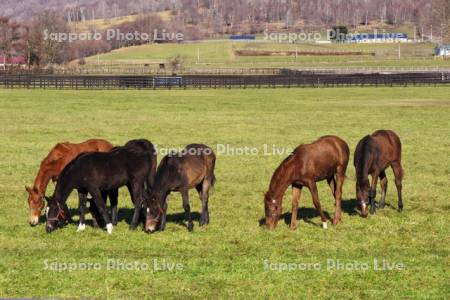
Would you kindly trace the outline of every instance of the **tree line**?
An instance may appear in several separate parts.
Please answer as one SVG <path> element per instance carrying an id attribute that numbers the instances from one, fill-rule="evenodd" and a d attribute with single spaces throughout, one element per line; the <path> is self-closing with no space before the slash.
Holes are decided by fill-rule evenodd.
<path id="1" fill-rule="evenodd" d="M 28 0 L 22 1 L 2 0 L 0 4 L 0 37 L 0 55 L 13 55 L 18 52 L 25 57 L 30 65 L 45 65 L 55 63 L 61 63 L 126 46 L 142 44 L 147 41 L 137 40 L 126 41 L 116 40 L 96 40 L 69 42 L 57 42 L 44 38 L 43 32 L 70 32 L 74 23 L 100 18 L 109 18 L 133 14 L 139 16 L 132 21 L 111 27 L 125 33 L 138 31 L 151 33 L 155 29 L 183 33 L 186 39 L 200 39 L 224 34 L 247 33 L 261 33 L 270 28 L 276 28 L 280 30 L 293 31 L 306 26 L 316 26 L 327 29 L 337 25 L 344 25 L 350 29 L 362 25 L 368 25 L 373 22 L 377 23 L 399 25 L 404 24 L 415 25 L 419 31 L 421 27 L 435 28 L 435 36 L 442 35 L 448 42 L 450 30 L 450 0 L 225 0 L 130 0 L 126 1 L 110 0 L 79 0 L 75 2 L 67 0 Z M 164 21 L 155 12 L 170 11 L 170 21 Z"/>
<path id="2" fill-rule="evenodd" d="M 247 22 L 258 23 L 265 23 L 282 22 L 287 26 L 291 26 L 300 22 L 306 25 L 325 25 L 344 24 L 350 26 L 355 26 L 359 24 L 367 24 L 373 21 L 385 22 L 393 24 L 400 24 L 406 22 L 412 22 L 419 26 L 427 26 L 431 25 L 440 26 L 442 22 L 448 21 L 449 0 L 443 0 L 163 0 L 130 0 L 126 1 L 116 0 L 26 0 L 22 1 L 10 0 L 2 0 L 0 4 L 0 15 L 19 20 L 26 20 L 43 11 L 50 10 L 62 12 L 66 21 L 71 22 L 102 18 L 108 18 L 152 12 L 170 11 L 185 23 L 201 23 L 206 22 L 212 25 L 235 27 Z"/>
<path id="3" fill-rule="evenodd" d="M 92 38 L 83 38 L 83 33 L 77 33 L 77 38 L 71 41 L 68 37 L 73 31 L 69 24 L 62 14 L 55 11 L 46 11 L 35 16 L 30 21 L 26 21 L 21 22 L 4 17 L 0 17 L 0 62 L 3 62 L 2 57 L 25 56 L 28 66 L 44 66 L 65 63 L 78 58 L 82 58 L 99 53 L 103 53 L 117 48 L 147 43 L 150 41 L 142 40 L 127 40 L 115 39 L 107 40 L 106 30 L 100 31 L 100 39 Z M 155 15 L 142 15 L 131 22 L 127 22 L 110 28 L 107 30 L 117 30 L 124 34 L 134 32 L 153 32 L 156 28 L 159 32 L 161 29 L 170 30 L 171 24 L 162 20 L 161 18 Z"/>

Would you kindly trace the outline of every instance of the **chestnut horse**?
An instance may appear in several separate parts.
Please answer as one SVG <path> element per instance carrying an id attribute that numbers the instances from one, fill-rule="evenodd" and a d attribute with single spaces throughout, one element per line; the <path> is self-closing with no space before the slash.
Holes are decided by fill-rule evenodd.
<path id="1" fill-rule="evenodd" d="M 117 147 L 106 153 L 96 152 L 84 153 L 68 164 L 61 173 L 55 188 L 53 197 L 47 199 L 48 203 L 47 232 L 51 232 L 59 227 L 65 221 L 66 211 L 66 202 L 72 190 L 77 189 L 79 194 L 90 194 L 106 226 L 108 233 L 111 234 L 113 229 L 113 223 L 107 212 L 102 191 L 109 191 L 116 190 L 122 186 L 127 186 L 129 190 L 135 208 L 133 217 L 129 229 L 136 229 L 143 202 L 144 188 L 151 190 L 156 169 L 156 152 L 152 143 L 147 140 L 141 139 L 129 141 L 125 146 Z M 84 203 L 80 201 L 80 219 L 79 230 L 84 230 Z"/>
<path id="2" fill-rule="evenodd" d="M 155 231 L 158 224 L 161 231 L 165 229 L 168 196 L 171 191 L 177 191 L 181 193 L 183 201 L 183 207 L 185 211 L 185 216 L 188 222 L 187 227 L 189 231 L 193 231 L 193 223 L 191 217 L 189 199 L 189 190 L 195 187 L 199 194 L 202 204 L 202 211 L 200 221 L 200 227 L 209 223 L 209 213 L 208 204 L 210 187 L 214 186 L 215 180 L 214 172 L 216 156 L 211 148 L 202 144 L 189 144 L 180 153 L 170 153 L 163 158 L 158 167 L 155 178 L 155 183 L 148 199 L 146 199 L 147 205 L 147 211 L 145 231 L 149 233 Z"/>
<path id="3" fill-rule="evenodd" d="M 269 188 L 264 197 L 266 224 L 270 230 L 275 228 L 282 212 L 282 201 L 285 191 L 290 184 L 292 187 L 292 214 L 290 228 L 294 230 L 297 225 L 297 214 L 300 197 L 303 186 L 307 186 L 312 195 L 313 202 L 321 217 L 323 228 L 327 228 L 327 219 L 322 210 L 319 200 L 316 182 L 326 179 L 330 187 L 335 199 L 335 213 L 333 224 L 336 225 L 341 219 L 341 205 L 342 189 L 349 158 L 349 148 L 345 141 L 336 136 L 323 136 L 313 143 L 299 145 L 280 165 L 275 171 L 270 182 Z"/>
<path id="4" fill-rule="evenodd" d="M 402 196 L 402 181 L 404 173 L 401 163 L 401 144 L 400 139 L 396 133 L 390 130 L 379 130 L 370 135 L 366 136 L 360 140 L 355 150 L 354 157 L 354 164 L 356 171 L 356 197 L 359 202 L 361 209 L 361 215 L 366 218 L 368 214 L 368 205 L 370 202 L 370 213 L 372 214 L 376 212 L 375 201 L 377 180 L 380 179 L 381 193 L 380 208 L 384 208 L 387 188 L 387 178 L 385 173 L 385 169 L 391 166 L 395 177 L 395 183 L 398 194 L 398 210 L 402 211 L 403 207 Z M 368 177 L 369 173 L 371 176 L 371 181 L 370 188 Z"/>
<path id="5" fill-rule="evenodd" d="M 112 144 L 105 140 L 99 139 L 91 139 L 84 142 L 77 144 L 66 142 L 56 144 L 41 163 L 40 168 L 34 182 L 33 187 L 24 187 L 29 194 L 28 203 L 30 210 L 30 223 L 32 226 L 37 225 L 44 205 L 43 197 L 45 196 L 46 189 L 50 180 L 54 182 L 57 181 L 59 175 L 67 164 L 77 157 L 80 153 L 87 152 L 108 152 L 113 148 Z"/>

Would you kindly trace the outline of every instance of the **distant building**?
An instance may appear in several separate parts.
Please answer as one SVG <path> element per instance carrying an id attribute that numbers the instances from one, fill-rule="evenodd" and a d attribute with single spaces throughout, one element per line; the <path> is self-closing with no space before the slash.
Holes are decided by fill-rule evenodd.
<path id="1" fill-rule="evenodd" d="M 357 34 L 348 34 L 347 37 L 346 42 L 353 43 L 389 43 L 408 42 L 408 38 L 407 34 L 403 33 L 377 33 L 373 34 L 363 33 L 359 33 Z"/>
<path id="2" fill-rule="evenodd" d="M 25 57 L 21 56 L 11 56 L 13 57 L 0 56 L 0 67 L 13 66 L 22 66 L 26 64 L 26 60 Z"/>
<path id="3" fill-rule="evenodd" d="M 232 35 L 228 38 L 231 40 L 255 40 L 256 38 L 256 36 L 254 35 Z"/>
<path id="4" fill-rule="evenodd" d="M 450 56 L 450 45 L 443 45 L 435 48 L 435 56 Z"/>

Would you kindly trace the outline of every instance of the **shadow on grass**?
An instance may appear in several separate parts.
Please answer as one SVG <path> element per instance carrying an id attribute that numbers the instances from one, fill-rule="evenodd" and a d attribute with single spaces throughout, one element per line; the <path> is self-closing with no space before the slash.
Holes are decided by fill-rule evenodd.
<path id="1" fill-rule="evenodd" d="M 322 225 L 323 224 L 318 224 L 310 220 L 313 218 L 318 217 L 320 216 L 318 211 L 314 208 L 310 208 L 302 207 L 297 210 L 297 220 L 299 220 L 303 219 L 304 222 L 312 225 L 321 227 Z M 290 225 L 292 217 L 292 213 L 286 213 L 281 216 L 283 218 L 286 225 Z M 323 211 L 327 219 L 332 219 L 327 211 Z"/>
<path id="2" fill-rule="evenodd" d="M 297 220 L 302 220 L 307 223 L 317 226 L 323 226 L 320 224 L 316 224 L 310 220 L 314 218 L 320 216 L 318 212 L 315 208 L 309 208 L 303 207 L 298 209 L 297 214 Z M 351 216 L 359 215 L 358 206 L 358 201 L 355 199 L 343 199 L 341 202 L 341 207 L 343 212 Z M 286 225 L 290 225 L 292 214 L 291 212 L 287 212 L 281 215 L 280 219 L 283 219 Z M 261 218 L 259 221 L 259 226 L 265 226 L 265 218 Z M 325 216 L 330 220 L 332 219 L 327 211 L 324 211 Z M 388 204 L 385 205 L 388 206 Z"/>
<path id="3" fill-rule="evenodd" d="M 307 223 L 311 224 L 315 226 L 322 226 L 311 221 L 310 219 L 320 216 L 319 215 L 318 211 L 314 208 L 310 208 L 302 207 L 298 209 L 297 214 L 297 220 L 299 220 L 303 219 L 305 223 Z M 290 225 L 292 214 L 291 212 L 287 212 L 283 214 L 282 214 L 280 218 L 280 219 L 284 220 L 285 225 Z M 265 218 L 263 218 L 259 220 L 259 226 L 264 226 L 266 225 L 265 220 Z M 326 211 L 324 211 L 325 216 L 329 219 L 330 219 L 330 214 Z"/>
<path id="4" fill-rule="evenodd" d="M 134 208 L 118 208 L 118 222 L 125 221 L 130 226 L 134 212 Z M 187 224 L 184 212 L 179 213 L 167 214 L 167 223 L 175 223 L 179 225 L 183 226 L 187 228 Z M 95 211 L 97 223 L 96 223 L 91 219 L 86 219 L 85 224 L 89 226 L 96 228 L 101 228 L 106 227 L 102 217 Z M 79 216 L 79 210 L 74 208 L 69 208 L 70 215 L 73 220 L 72 224 L 78 224 Z M 192 221 L 196 222 L 200 221 L 201 214 L 198 212 L 191 212 Z M 139 224 L 144 225 L 146 216 L 145 215 L 144 210 L 141 210 L 141 216 L 140 214 Z M 46 216 L 41 214 L 40 222 L 46 224 Z M 94 219 L 94 215 L 89 208 L 86 211 L 86 218 L 90 214 Z M 111 215 L 110 209 L 108 207 L 108 214 Z"/>
<path id="5" fill-rule="evenodd" d="M 356 199 L 349 199 L 347 200 L 342 200 L 342 208 L 343 212 L 344 212 L 351 216 L 356 215 L 360 215 L 360 210 L 358 202 Z M 386 203 L 385 203 L 385 207 L 396 208 L 391 205 L 392 204 Z M 376 208 L 379 209 L 383 209 L 379 207 L 379 202 L 377 201 L 375 201 Z"/>
<path id="6" fill-rule="evenodd" d="M 358 207 L 358 201 L 355 199 L 342 199 L 341 203 L 341 207 L 343 212 L 346 213 L 351 216 L 353 215 L 357 215 L 359 214 Z"/>
<path id="7" fill-rule="evenodd" d="M 129 225 L 130 225 L 134 212 L 134 208 L 120 208 L 118 211 L 118 222 L 124 221 Z M 169 223 L 174 223 L 187 227 L 185 216 L 184 212 L 179 213 L 167 214 L 166 222 Z M 200 213 L 196 212 L 191 212 L 191 217 L 194 222 L 200 220 Z M 144 210 L 141 210 L 141 213 L 139 221 L 142 224 L 144 224 L 146 218 Z"/>

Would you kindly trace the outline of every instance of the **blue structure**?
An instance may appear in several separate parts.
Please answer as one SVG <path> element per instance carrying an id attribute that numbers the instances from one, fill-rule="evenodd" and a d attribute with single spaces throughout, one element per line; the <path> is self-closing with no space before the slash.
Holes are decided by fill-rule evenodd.
<path id="1" fill-rule="evenodd" d="M 435 50 L 435 56 L 450 56 L 450 45 L 441 45 L 443 46 L 436 47 Z"/>
<path id="2" fill-rule="evenodd" d="M 153 87 L 161 87 L 176 86 L 181 87 L 183 84 L 183 78 L 181 77 L 154 77 L 153 80 Z"/>
<path id="3" fill-rule="evenodd" d="M 382 42 L 380 43 L 387 42 L 406 42 L 408 41 L 408 37 L 406 33 L 382 33 L 372 34 L 364 33 L 361 33 L 357 34 L 353 34 L 355 35 L 350 34 L 348 35 L 347 42 L 363 43 L 369 43 L 371 42 L 375 43 Z"/>
<path id="4" fill-rule="evenodd" d="M 254 35 L 233 35 L 228 38 L 231 40 L 255 40 L 256 38 L 256 36 Z"/>

